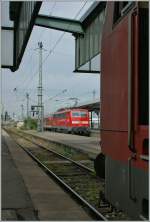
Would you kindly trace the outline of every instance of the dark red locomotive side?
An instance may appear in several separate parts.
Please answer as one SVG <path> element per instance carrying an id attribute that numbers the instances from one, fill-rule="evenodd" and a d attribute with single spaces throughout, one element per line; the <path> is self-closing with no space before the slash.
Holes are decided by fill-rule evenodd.
<path id="1" fill-rule="evenodd" d="M 106 186 L 105 190 L 107 200 L 112 204 L 118 208 L 124 210 L 134 219 L 143 219 L 148 218 L 148 162 L 149 158 L 148 153 L 148 47 L 148 2 L 107 2 L 105 22 L 103 30 L 101 56 L 101 146 L 102 152 L 105 156 L 105 172 Z M 100 166 L 97 170 L 99 175 L 102 175 Z"/>

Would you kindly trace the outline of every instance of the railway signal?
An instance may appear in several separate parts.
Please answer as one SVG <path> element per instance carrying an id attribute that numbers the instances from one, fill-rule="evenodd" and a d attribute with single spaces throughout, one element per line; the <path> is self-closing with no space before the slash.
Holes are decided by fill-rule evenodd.
<path id="1" fill-rule="evenodd" d="M 39 113 L 38 108 L 39 110 L 39 106 L 37 105 L 32 105 L 31 107 L 31 111 L 30 111 L 32 114 L 33 117 L 36 113 L 37 116 Z M 43 107 L 42 108 L 43 110 Z"/>
<path id="2" fill-rule="evenodd" d="M 9 120 L 8 119 L 8 113 L 9 112 L 5 111 L 5 121 Z"/>

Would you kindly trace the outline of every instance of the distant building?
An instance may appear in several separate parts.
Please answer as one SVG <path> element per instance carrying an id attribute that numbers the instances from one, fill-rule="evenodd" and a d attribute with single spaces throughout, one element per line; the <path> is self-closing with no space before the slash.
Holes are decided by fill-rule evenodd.
<path id="1" fill-rule="evenodd" d="M 94 129 L 99 129 L 100 123 L 98 115 L 94 112 L 89 112 L 90 116 L 90 127 Z M 91 115 L 92 115 L 92 116 L 91 117 Z"/>

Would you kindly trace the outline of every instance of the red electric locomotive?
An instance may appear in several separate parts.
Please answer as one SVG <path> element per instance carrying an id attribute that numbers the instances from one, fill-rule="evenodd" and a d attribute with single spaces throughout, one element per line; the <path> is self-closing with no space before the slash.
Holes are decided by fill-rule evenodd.
<path id="1" fill-rule="evenodd" d="M 149 46 L 148 39 L 148 26 L 149 2 L 120 2 L 111 1 L 107 2 L 105 22 L 103 28 L 103 32 L 101 46 L 101 145 L 102 153 L 95 159 L 95 169 L 98 175 L 105 176 L 106 184 L 105 190 L 106 198 L 110 203 L 118 208 L 127 212 L 133 219 L 140 220 L 144 220 L 148 219 L 148 163 L 149 159 L 148 148 L 148 50 Z M 105 164 L 105 170 L 103 173 L 101 166 L 103 160 Z"/>
<path id="2" fill-rule="evenodd" d="M 89 120 L 89 114 L 88 110 L 82 109 L 64 109 L 66 110 L 59 111 L 46 118 L 45 119 L 44 124 L 44 128 L 60 132 L 72 133 L 73 134 L 85 135 L 89 136 L 90 134 L 90 130 L 89 125 L 90 127 Z"/>

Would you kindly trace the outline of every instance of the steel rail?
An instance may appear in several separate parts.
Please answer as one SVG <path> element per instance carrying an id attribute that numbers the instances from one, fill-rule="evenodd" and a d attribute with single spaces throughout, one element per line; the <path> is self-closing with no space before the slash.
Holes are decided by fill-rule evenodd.
<path id="1" fill-rule="evenodd" d="M 50 140 L 46 138 L 40 137 L 38 135 L 30 134 L 26 132 L 23 131 L 22 133 L 28 136 L 32 136 L 36 138 L 38 138 L 44 141 L 49 142 L 51 143 L 59 146 L 60 145 L 73 149 L 71 148 L 75 149 L 74 148 L 71 144 L 67 144 L 63 143 L 60 141 L 56 141 Z M 78 152 L 83 153 L 85 154 L 86 152 L 85 151 L 78 148 L 79 149 L 76 149 Z M 91 158 L 94 160 L 92 157 Z"/>
<path id="2" fill-rule="evenodd" d="M 36 157 L 31 153 L 33 152 L 31 152 L 25 148 L 15 140 L 15 143 L 23 149 L 28 155 L 42 167 L 43 167 L 45 171 L 46 169 L 47 174 L 51 176 L 61 185 L 65 188 L 65 190 L 69 191 L 77 200 L 82 202 L 82 204 L 83 204 L 87 207 L 90 212 L 92 216 L 99 220 L 103 221 L 107 221 L 107 218 L 105 217 L 90 204 L 75 191 L 69 186 L 53 172 L 46 166 Z M 35 145 L 39 146 L 38 144 Z M 31 140 L 30 142 L 32 143 Z"/>
<path id="3" fill-rule="evenodd" d="M 30 140 L 29 138 L 26 138 L 23 134 L 22 137 L 35 145 L 36 145 L 42 148 L 43 149 L 44 149 L 57 155 L 65 159 L 66 159 L 71 162 L 75 164 L 81 168 L 83 168 L 88 171 L 92 173 L 95 173 L 95 171 L 86 166 L 82 165 L 82 164 L 75 161 L 69 158 L 64 156 L 61 154 L 57 153 L 57 152 L 50 149 L 49 149 L 43 145 L 42 145 Z M 19 135 L 17 133 L 13 132 L 14 133 L 17 135 Z M 34 138 L 34 135 L 30 135 L 33 136 Z M 41 139 L 40 137 L 39 139 Z"/>

